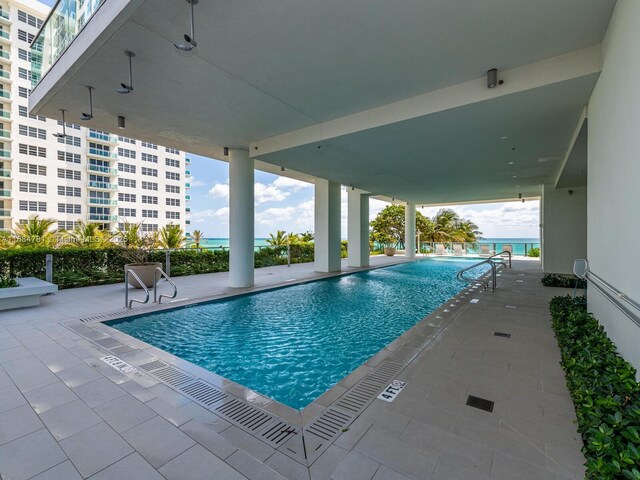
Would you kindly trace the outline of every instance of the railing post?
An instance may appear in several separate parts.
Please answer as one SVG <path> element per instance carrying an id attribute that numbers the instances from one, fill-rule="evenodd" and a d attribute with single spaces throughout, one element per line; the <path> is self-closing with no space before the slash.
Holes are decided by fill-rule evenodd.
<path id="1" fill-rule="evenodd" d="M 288 267 L 292 266 L 291 265 L 291 256 L 290 243 L 288 243 L 287 246 L 287 255 Z"/>
<path id="2" fill-rule="evenodd" d="M 52 254 L 46 254 L 45 267 L 45 280 L 50 283 L 53 283 L 53 258 Z"/>
<path id="3" fill-rule="evenodd" d="M 529 244 L 525 243 L 524 246 L 524 256 L 527 257 L 528 250 L 527 245 Z"/>
<path id="4" fill-rule="evenodd" d="M 170 278 L 171 274 L 171 250 L 167 250 L 165 253 L 165 272 Z"/>
<path id="5" fill-rule="evenodd" d="M 129 297 L 129 285 L 128 281 L 129 275 L 129 270 L 126 270 L 125 273 L 125 308 L 130 308 L 129 305 L 128 299 Z"/>

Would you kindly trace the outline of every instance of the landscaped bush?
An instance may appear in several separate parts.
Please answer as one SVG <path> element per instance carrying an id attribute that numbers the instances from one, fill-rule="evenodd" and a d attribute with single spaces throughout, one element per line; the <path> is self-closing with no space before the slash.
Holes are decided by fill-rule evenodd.
<path id="1" fill-rule="evenodd" d="M 587 479 L 608 480 L 623 479 L 640 480 L 640 387 L 636 379 L 636 370 L 617 353 L 616 348 L 596 319 L 586 311 L 584 305 L 576 304 L 570 296 L 554 298 L 550 304 L 552 323 L 561 351 L 561 364 L 566 374 L 566 382 L 575 406 L 578 423 L 578 430 L 582 436 L 584 446 L 582 450 L 586 458 Z"/>
<path id="2" fill-rule="evenodd" d="M 544 286 L 551 287 L 574 288 L 577 281 L 577 288 L 582 289 L 586 289 L 586 281 L 575 276 L 571 274 L 545 274 L 541 280 Z"/>
<path id="3" fill-rule="evenodd" d="M 529 249 L 527 253 L 527 256 L 536 258 L 540 257 L 540 248 L 538 247 L 533 247 Z"/>

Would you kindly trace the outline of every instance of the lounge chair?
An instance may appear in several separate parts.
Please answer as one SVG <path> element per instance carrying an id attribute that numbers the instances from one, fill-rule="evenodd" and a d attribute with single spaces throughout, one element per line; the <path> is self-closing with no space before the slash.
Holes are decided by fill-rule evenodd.
<path id="1" fill-rule="evenodd" d="M 461 244 L 454 244 L 453 247 L 454 255 L 459 256 L 461 256 L 465 254 L 463 247 Z"/>
<path id="2" fill-rule="evenodd" d="M 513 248 L 511 244 L 503 244 L 502 247 L 502 252 L 508 252 L 512 254 L 513 256 Z M 505 256 L 507 255 L 502 255 Z"/>
<path id="3" fill-rule="evenodd" d="M 479 246 L 480 248 L 479 256 L 489 256 L 493 254 L 494 252 L 491 250 L 489 245 L 482 244 Z"/>
<path id="4" fill-rule="evenodd" d="M 446 255 L 446 250 L 443 244 L 438 243 L 437 245 L 436 243 L 436 255 Z"/>

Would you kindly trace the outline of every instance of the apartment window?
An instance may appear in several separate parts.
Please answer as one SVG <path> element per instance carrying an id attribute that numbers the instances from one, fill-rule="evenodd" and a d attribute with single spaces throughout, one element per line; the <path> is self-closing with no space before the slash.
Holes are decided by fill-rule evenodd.
<path id="1" fill-rule="evenodd" d="M 165 162 L 166 166 L 175 167 L 179 168 L 180 166 L 180 161 L 175 159 L 167 158 L 166 157 Z"/>
<path id="2" fill-rule="evenodd" d="M 177 149 L 169 147 L 165 147 L 165 152 L 174 154 L 178 154 L 181 152 Z"/>
<path id="3" fill-rule="evenodd" d="M 71 129 L 80 130 L 80 126 L 79 125 L 68 122 L 65 122 L 65 126 L 67 129 Z M 64 123 L 60 120 L 58 120 L 57 123 L 58 126 L 62 126 L 63 124 Z"/>
<path id="4" fill-rule="evenodd" d="M 118 150 L 118 156 L 134 159 L 136 158 L 136 151 L 130 149 L 119 147 Z"/>
<path id="5" fill-rule="evenodd" d="M 19 78 L 31 81 L 31 72 L 30 70 L 20 67 L 18 68 Z"/>
<path id="6" fill-rule="evenodd" d="M 142 225 L 142 230 L 143 232 L 147 232 L 158 231 L 158 224 L 154 224 L 144 223 Z"/>
<path id="7" fill-rule="evenodd" d="M 142 209 L 142 217 L 145 218 L 158 218 L 158 211 L 156 210 Z"/>
<path id="8" fill-rule="evenodd" d="M 46 158 L 46 148 L 33 145 L 23 144 L 19 144 L 19 153 L 22 154 L 39 157 Z"/>
<path id="9" fill-rule="evenodd" d="M 79 204 L 74 204 L 58 203 L 58 213 L 77 214 L 81 214 L 81 205 Z"/>
<path id="10" fill-rule="evenodd" d="M 169 219 L 180 219 L 180 212 L 167 211 L 166 214 L 166 218 Z"/>
<path id="11" fill-rule="evenodd" d="M 72 146 L 80 147 L 81 145 L 81 141 L 80 137 L 73 136 L 69 135 L 65 136 L 67 137 L 61 138 L 57 138 L 58 142 L 59 143 L 63 143 Z"/>
<path id="12" fill-rule="evenodd" d="M 118 185 L 124 187 L 136 188 L 136 180 L 124 178 L 118 178 Z"/>
<path id="13" fill-rule="evenodd" d="M 136 141 L 137 140 L 122 136 L 118 136 L 118 140 L 121 142 L 132 144 L 136 145 Z"/>
<path id="14" fill-rule="evenodd" d="M 149 154 L 143 152 L 142 154 L 141 152 L 141 157 L 142 161 L 145 161 L 153 163 L 158 163 L 158 157 L 157 155 Z"/>
<path id="15" fill-rule="evenodd" d="M 28 109 L 27 107 L 23 105 L 19 105 L 18 107 L 20 116 L 25 117 L 36 120 L 42 121 L 46 121 L 46 117 L 39 115 L 35 115 L 29 114 Z M 25 92 L 25 96 L 26 98 L 26 94 Z M 21 88 L 23 87 L 18 87 Z"/>
<path id="16" fill-rule="evenodd" d="M 136 194 L 124 193 L 120 192 L 118 195 L 118 199 L 119 201 L 130 202 L 136 202 Z"/>
<path id="17" fill-rule="evenodd" d="M 156 169 L 144 167 L 142 167 L 141 170 L 142 175 L 157 177 L 158 175 L 158 170 Z"/>
<path id="18" fill-rule="evenodd" d="M 24 182 L 20 181 L 19 184 L 19 191 L 24 193 L 28 193 L 47 194 L 47 188 L 46 184 L 41 183 L 29 182 Z"/>
<path id="19" fill-rule="evenodd" d="M 124 217 L 135 217 L 136 215 L 136 209 L 134 208 L 119 208 L 118 211 L 118 215 Z"/>
<path id="20" fill-rule="evenodd" d="M 77 153 L 73 153 L 61 151 L 57 151 L 58 159 L 58 160 L 63 161 L 67 161 L 65 162 L 80 164 L 81 162 L 81 155 Z"/>
<path id="21" fill-rule="evenodd" d="M 31 26 L 39 29 L 42 25 L 43 21 L 40 19 L 21 10 L 18 10 L 18 20 Z"/>
<path id="22" fill-rule="evenodd" d="M 80 222 L 68 221 L 64 221 L 60 220 L 57 222 L 58 226 L 58 230 L 72 230 L 81 223 Z"/>
<path id="23" fill-rule="evenodd" d="M 31 92 L 31 90 L 27 88 L 19 86 L 18 89 L 19 97 L 24 98 L 28 98 Z"/>
<path id="24" fill-rule="evenodd" d="M 142 141 L 141 144 L 141 146 L 153 149 L 157 149 L 157 145 L 152 143 Z"/>
<path id="25" fill-rule="evenodd" d="M 149 190 L 157 191 L 158 189 L 158 184 L 159 183 L 142 181 L 142 189 Z"/>
<path id="26" fill-rule="evenodd" d="M 166 172 L 166 178 L 170 180 L 180 180 L 180 174 L 176 172 Z"/>
<path id="27" fill-rule="evenodd" d="M 24 174 L 37 175 L 46 176 L 47 172 L 46 166 L 42 165 L 33 164 L 20 162 L 19 165 L 19 172 Z"/>
<path id="28" fill-rule="evenodd" d="M 29 201 L 21 200 L 19 202 L 19 211 L 42 212 L 46 212 L 46 202 Z"/>
<path id="29" fill-rule="evenodd" d="M 155 196 L 142 195 L 142 203 L 147 204 L 153 204 L 157 205 L 158 203 L 158 198 L 159 197 Z"/>
<path id="30" fill-rule="evenodd" d="M 19 48 L 18 51 L 18 55 L 19 59 L 31 62 L 31 52 L 21 48 Z"/>
<path id="31" fill-rule="evenodd" d="M 81 197 L 81 188 L 77 187 L 72 187 L 59 185 L 58 188 L 58 195 L 60 196 Z"/>
<path id="32" fill-rule="evenodd" d="M 118 165 L 118 171 L 121 172 L 133 173 L 134 175 L 136 172 L 136 167 L 135 165 L 119 162 Z"/>
<path id="33" fill-rule="evenodd" d="M 25 136 L 46 140 L 47 136 L 46 130 L 38 128 L 20 124 L 19 127 L 19 134 Z"/>
<path id="34" fill-rule="evenodd" d="M 77 170 L 67 169 L 58 168 L 57 170 L 58 178 L 73 180 L 81 180 L 81 172 Z"/>
<path id="35" fill-rule="evenodd" d="M 166 185 L 166 192 L 171 193 L 180 193 L 180 186 L 172 185 Z"/>
<path id="36" fill-rule="evenodd" d="M 24 41 L 30 44 L 32 43 L 35 37 L 35 35 L 27 32 L 19 28 L 18 33 L 18 39 L 22 41 Z"/>
<path id="37" fill-rule="evenodd" d="M 166 201 L 166 205 L 169 206 L 180 206 L 181 201 L 180 199 L 172 198 L 167 198 Z"/>

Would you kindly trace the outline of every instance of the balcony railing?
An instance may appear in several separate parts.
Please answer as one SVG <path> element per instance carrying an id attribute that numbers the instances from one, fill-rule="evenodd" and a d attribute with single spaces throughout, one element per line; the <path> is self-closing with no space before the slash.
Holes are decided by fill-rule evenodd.
<path id="1" fill-rule="evenodd" d="M 90 129 L 89 134 L 89 138 L 109 143 L 116 143 L 119 141 L 118 140 L 117 136 L 103 133 L 101 132 L 91 131 Z"/>
<path id="2" fill-rule="evenodd" d="M 8 99 L 12 98 L 11 97 L 10 91 L 4 90 L 0 90 L 0 97 Z"/>
<path id="3" fill-rule="evenodd" d="M 3 38 L 8 40 L 10 39 L 10 35 L 8 31 L 4 30 L 0 30 L 0 38 Z"/>
<path id="4" fill-rule="evenodd" d="M 113 190 L 117 190 L 118 187 L 117 184 L 95 181 L 89 181 L 88 183 L 88 187 L 91 188 L 98 189 Z"/>
<path id="5" fill-rule="evenodd" d="M 191 196 L 190 195 L 186 195 L 185 198 L 185 200 L 189 201 L 191 200 Z"/>
<path id="6" fill-rule="evenodd" d="M 11 132 L 8 130 L 0 129 L 0 138 L 11 138 Z"/>
<path id="7" fill-rule="evenodd" d="M 3 158 L 7 158 L 11 157 L 11 151 L 6 149 L 0 149 L 0 157 Z"/>
<path id="8" fill-rule="evenodd" d="M 89 155 L 97 156 L 105 158 L 115 159 L 119 158 L 118 157 L 117 153 L 95 148 L 89 148 Z"/>
<path id="9" fill-rule="evenodd" d="M 188 214 L 191 210 L 190 207 L 186 207 L 185 210 Z"/>
<path id="10" fill-rule="evenodd" d="M 0 177 L 10 177 L 11 175 L 11 170 L 7 169 L 0 169 Z"/>
<path id="11" fill-rule="evenodd" d="M 0 110 L 0 118 L 5 118 L 9 119 L 11 116 L 10 111 Z"/>
<path id="12" fill-rule="evenodd" d="M 117 200 L 113 200 L 105 198 L 88 197 L 88 203 L 94 205 L 116 205 L 118 204 Z"/>
<path id="13" fill-rule="evenodd" d="M 84 26 L 104 2 L 106 0 L 87 0 L 81 3 L 74 0 L 58 0 L 53 7 L 49 15 L 31 45 L 32 59 L 32 82 L 34 87 L 64 52 Z M 36 68 L 33 61 L 36 57 L 40 65 Z"/>
<path id="14" fill-rule="evenodd" d="M 0 57 L 9 60 L 10 58 L 10 53 L 4 50 L 0 50 Z"/>
<path id="15" fill-rule="evenodd" d="M 186 163 L 189 164 L 191 163 L 191 159 L 188 157 L 186 157 L 185 160 Z"/>
<path id="16" fill-rule="evenodd" d="M 484 240 L 479 240 L 476 242 L 428 242 L 420 241 L 420 245 L 419 249 L 420 253 L 449 256 L 459 256 L 463 255 L 480 256 L 485 256 L 511 249 L 512 255 L 529 256 L 531 250 L 540 248 L 540 242 L 492 242 Z"/>
<path id="17" fill-rule="evenodd" d="M 0 209 L 0 217 L 11 217 L 11 211 L 6 209 Z"/>
<path id="18" fill-rule="evenodd" d="M 191 188 L 191 187 L 190 183 L 185 183 L 185 187 L 187 188 Z"/>
<path id="19" fill-rule="evenodd" d="M 11 190 L 5 189 L 0 189 L 0 197 L 10 197 L 11 195 Z"/>
<path id="20" fill-rule="evenodd" d="M 100 214 L 96 214 L 90 213 L 89 216 L 89 220 L 95 221 L 99 221 L 116 222 L 118 217 L 116 216 L 118 215 Z"/>
<path id="21" fill-rule="evenodd" d="M 0 78 L 9 79 L 10 79 L 10 73 L 8 71 L 4 70 L 0 70 Z"/>
<path id="22" fill-rule="evenodd" d="M 10 17 L 8 12 L 4 10 L 0 10 L 0 17 L 6 19 L 6 20 L 10 20 Z"/>
<path id="23" fill-rule="evenodd" d="M 188 176 L 192 175 L 191 174 L 190 170 L 185 170 L 185 174 Z"/>
<path id="24" fill-rule="evenodd" d="M 119 174 L 117 169 L 104 166 L 96 165 L 92 164 L 88 164 L 87 167 L 88 171 L 92 172 L 105 173 L 111 175 L 115 175 Z"/>

